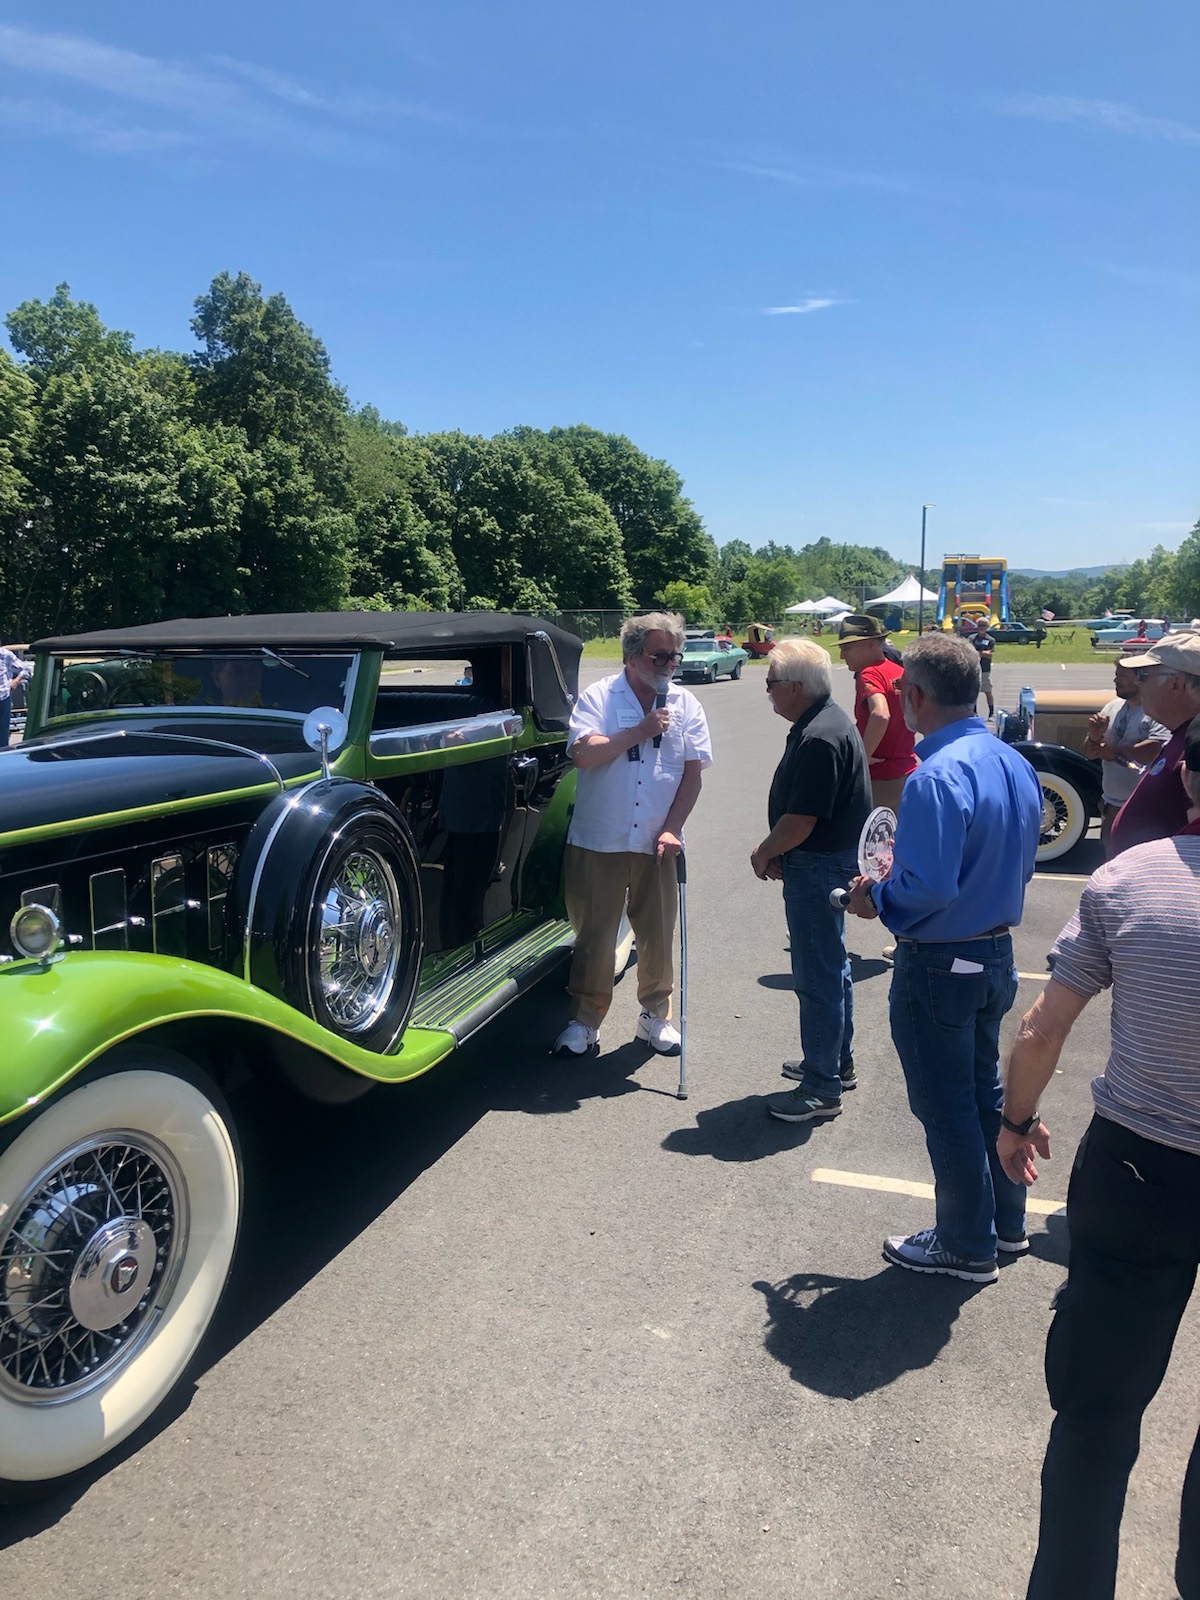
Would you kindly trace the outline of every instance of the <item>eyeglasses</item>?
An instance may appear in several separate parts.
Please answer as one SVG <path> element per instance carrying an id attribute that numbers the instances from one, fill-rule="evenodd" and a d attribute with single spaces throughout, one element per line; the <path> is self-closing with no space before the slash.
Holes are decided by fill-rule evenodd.
<path id="1" fill-rule="evenodd" d="M 790 681 L 784 679 L 767 677 L 765 681 L 766 692 L 771 693 L 777 687 Z"/>
<path id="2" fill-rule="evenodd" d="M 1150 665 L 1129 669 L 1134 677 L 1140 682 L 1144 682 L 1151 675 L 1156 673 L 1174 675 L 1176 669 L 1158 665 Z"/>
<path id="3" fill-rule="evenodd" d="M 658 651 L 648 655 L 648 659 L 656 666 L 663 667 L 682 660 L 682 652 L 674 652 Z"/>

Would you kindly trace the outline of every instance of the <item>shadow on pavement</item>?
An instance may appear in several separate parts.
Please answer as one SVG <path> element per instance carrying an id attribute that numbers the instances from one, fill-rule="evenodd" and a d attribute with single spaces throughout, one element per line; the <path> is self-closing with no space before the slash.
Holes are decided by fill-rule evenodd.
<path id="1" fill-rule="evenodd" d="M 865 957 L 849 951 L 852 981 L 857 984 L 890 973 L 892 969 L 892 963 L 879 957 Z M 794 982 L 791 973 L 768 973 L 760 975 L 756 981 L 762 987 L 773 990 L 790 991 L 794 989 Z"/>
<path id="2" fill-rule="evenodd" d="M 695 1126 L 676 1129 L 661 1142 L 664 1150 L 691 1156 L 705 1156 L 728 1162 L 749 1162 L 801 1147 L 823 1126 L 835 1119 L 827 1118 L 820 1122 L 797 1124 L 785 1122 L 769 1116 L 765 1108 L 766 1096 L 754 1095 L 697 1113 Z"/>
<path id="3" fill-rule="evenodd" d="M 983 1287 L 951 1278 L 920 1275 L 886 1267 L 872 1279 L 856 1280 L 816 1273 L 799 1273 L 777 1285 L 758 1280 L 752 1286 L 763 1294 L 770 1322 L 763 1346 L 803 1387 L 833 1397 L 853 1400 L 891 1384 L 904 1373 L 930 1366 L 948 1342 L 961 1306 Z"/>

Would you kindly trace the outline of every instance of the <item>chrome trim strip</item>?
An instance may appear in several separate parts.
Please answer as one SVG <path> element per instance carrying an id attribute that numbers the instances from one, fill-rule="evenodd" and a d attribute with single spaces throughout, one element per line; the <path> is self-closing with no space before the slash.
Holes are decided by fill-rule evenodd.
<path id="1" fill-rule="evenodd" d="M 485 713 L 469 718 L 447 720 L 373 732 L 369 737 L 370 756 L 380 759 L 433 751 L 457 749 L 464 745 L 502 738 L 513 738 L 520 734 L 524 725 L 522 717 L 510 708 L 502 711 Z"/>
<path id="2" fill-rule="evenodd" d="M 548 649 L 559 686 L 564 700 L 567 705 L 573 707 L 576 702 L 576 696 L 568 689 L 554 643 L 548 634 L 543 630 L 535 630 L 527 635 L 527 639 L 536 639 L 544 643 Z M 531 694 L 533 687 L 531 682 L 529 686 Z"/>
<path id="3" fill-rule="evenodd" d="M 248 756 L 265 764 L 282 793 L 285 787 L 285 782 L 279 770 L 268 757 L 252 748 L 227 741 L 208 739 L 200 736 L 163 733 L 151 730 L 134 730 L 120 728 L 104 732 L 50 739 L 34 748 L 40 749 L 77 746 L 129 737 L 134 734 L 139 738 L 179 743 L 231 751 Z"/>
<path id="4" fill-rule="evenodd" d="M 317 778 L 292 794 L 273 825 L 256 862 L 248 899 L 243 940 L 243 976 L 248 982 L 252 981 L 250 969 L 250 949 L 255 907 L 267 859 L 276 837 L 291 813 L 301 804 L 305 795 L 315 786 L 326 781 L 322 778 Z"/>

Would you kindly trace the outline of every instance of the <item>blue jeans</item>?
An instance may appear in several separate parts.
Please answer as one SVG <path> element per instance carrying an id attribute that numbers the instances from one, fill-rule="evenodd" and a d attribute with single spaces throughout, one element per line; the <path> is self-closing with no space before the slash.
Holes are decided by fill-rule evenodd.
<path id="1" fill-rule="evenodd" d="M 834 888 L 845 888 L 859 870 L 854 853 L 820 853 L 795 849 L 782 856 L 784 903 L 790 941 L 793 984 L 800 1003 L 800 1035 L 803 1066 L 801 1088 L 827 1099 L 840 1100 L 842 1089 L 838 1068 L 851 1060 L 853 1047 L 853 987 L 844 936 L 844 913 L 830 906 L 829 895 Z"/>
<path id="2" fill-rule="evenodd" d="M 890 998 L 891 1030 L 906 1080 L 910 1108 L 924 1128 L 935 1181 L 937 1235 L 940 1247 L 968 1261 L 994 1259 L 998 1233 L 1017 1238 L 1024 1230 L 1025 1188 L 1006 1177 L 995 1153 L 1003 1099 L 999 1070 L 999 1036 L 1002 1019 L 1012 1006 L 1018 989 L 1010 935 L 943 944 L 898 940 Z M 964 973 L 951 971 L 956 958 L 983 970 Z"/>
<path id="3" fill-rule="evenodd" d="M 11 723 L 12 703 L 11 695 L 0 700 L 0 748 L 6 748 L 9 744 Z"/>

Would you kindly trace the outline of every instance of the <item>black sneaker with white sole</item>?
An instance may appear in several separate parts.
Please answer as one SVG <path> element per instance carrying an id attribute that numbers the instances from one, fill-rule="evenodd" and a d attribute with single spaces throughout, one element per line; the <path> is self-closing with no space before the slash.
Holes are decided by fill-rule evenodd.
<path id="1" fill-rule="evenodd" d="M 1030 1250 L 1030 1244 L 1027 1234 L 1023 1232 L 1018 1236 L 1009 1237 L 997 1236 L 997 1247 L 998 1253 L 1014 1257 L 1026 1253 Z"/>
<path id="2" fill-rule="evenodd" d="M 802 1088 L 793 1090 L 767 1097 L 766 1108 L 771 1117 L 794 1123 L 801 1123 L 824 1118 L 831 1118 L 841 1114 L 842 1107 L 840 1099 L 826 1099 Z"/>
<path id="3" fill-rule="evenodd" d="M 855 1065 L 852 1059 L 842 1063 L 839 1067 L 839 1076 L 843 1091 L 852 1090 L 858 1086 L 858 1082 Z M 786 1060 L 782 1063 L 781 1072 L 784 1077 L 798 1082 L 803 1080 L 803 1061 Z"/>
<path id="4" fill-rule="evenodd" d="M 921 1273 L 947 1275 L 966 1281 L 981 1284 L 989 1284 L 997 1281 L 999 1274 L 996 1259 L 971 1261 L 953 1255 L 940 1247 L 935 1228 L 928 1228 L 910 1236 L 895 1236 L 884 1239 L 883 1256 L 888 1262 L 904 1269 Z"/>

